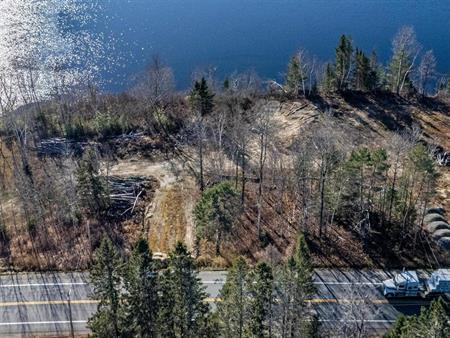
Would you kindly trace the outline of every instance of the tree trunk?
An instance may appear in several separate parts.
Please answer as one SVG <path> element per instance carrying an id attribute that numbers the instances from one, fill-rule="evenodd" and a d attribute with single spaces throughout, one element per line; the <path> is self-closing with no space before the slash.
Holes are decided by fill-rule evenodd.
<path id="1" fill-rule="evenodd" d="M 200 178 L 199 176 L 200 182 L 200 188 L 201 192 L 203 192 L 205 187 L 204 182 L 204 176 L 203 169 L 204 171 L 203 164 L 203 146 L 204 148 L 203 139 L 203 117 L 200 122 L 200 133 L 199 138 L 200 136 L 199 149 L 199 158 L 200 174 Z"/>

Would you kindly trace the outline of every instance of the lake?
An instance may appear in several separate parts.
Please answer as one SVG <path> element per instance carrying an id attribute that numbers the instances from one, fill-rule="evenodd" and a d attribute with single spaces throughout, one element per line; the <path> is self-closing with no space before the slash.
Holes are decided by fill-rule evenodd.
<path id="1" fill-rule="evenodd" d="M 108 89 L 115 90 L 126 88 L 132 75 L 142 70 L 149 62 L 153 55 L 158 55 L 174 69 L 178 87 L 184 88 L 189 85 L 191 72 L 198 67 L 215 66 L 220 77 L 235 71 L 254 69 L 264 78 L 280 78 L 288 59 L 298 48 L 303 47 L 324 61 L 331 60 L 339 35 L 343 33 L 351 35 L 357 45 L 369 52 L 373 49 L 377 50 L 380 60 L 386 61 L 390 54 L 392 37 L 402 25 L 413 25 L 424 49 L 433 49 L 437 58 L 439 71 L 443 73 L 450 73 L 450 1 L 444 0 L 227 0 L 100 0 L 101 10 L 95 30 L 103 33 L 110 44 L 109 53 L 113 54 L 117 62 L 108 63 L 108 71 L 103 74 Z"/>

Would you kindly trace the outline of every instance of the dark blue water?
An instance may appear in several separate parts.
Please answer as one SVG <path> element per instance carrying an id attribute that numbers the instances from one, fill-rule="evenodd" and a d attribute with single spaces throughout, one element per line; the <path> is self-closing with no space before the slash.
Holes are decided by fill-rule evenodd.
<path id="1" fill-rule="evenodd" d="M 289 57 L 301 46 L 324 61 L 332 59 L 336 43 L 340 34 L 350 34 L 356 44 L 368 52 L 375 48 L 383 62 L 390 56 L 392 35 L 403 25 L 413 25 L 424 49 L 433 49 L 437 58 L 439 71 L 443 73 L 450 73 L 450 0 L 226 0 L 103 0 L 97 30 L 104 32 L 113 47 L 108 51 L 117 61 L 107 63 L 109 71 L 103 75 L 107 81 L 106 87 L 111 90 L 123 89 L 127 87 L 132 76 L 143 69 L 156 54 L 174 69 L 178 88 L 186 88 L 189 84 L 192 71 L 198 67 L 215 66 L 220 77 L 235 71 L 254 69 L 264 78 L 280 78 Z"/>

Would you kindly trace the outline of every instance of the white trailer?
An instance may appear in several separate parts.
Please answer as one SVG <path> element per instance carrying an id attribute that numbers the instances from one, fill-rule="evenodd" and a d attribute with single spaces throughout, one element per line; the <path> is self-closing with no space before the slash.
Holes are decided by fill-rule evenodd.
<path id="1" fill-rule="evenodd" d="M 429 278 L 420 279 L 416 271 L 404 271 L 395 275 L 392 279 L 385 280 L 383 283 L 383 293 L 386 298 L 401 297 L 418 297 L 427 298 L 442 295 L 450 294 L 450 269 L 439 269 L 433 272 L 432 272 Z"/>

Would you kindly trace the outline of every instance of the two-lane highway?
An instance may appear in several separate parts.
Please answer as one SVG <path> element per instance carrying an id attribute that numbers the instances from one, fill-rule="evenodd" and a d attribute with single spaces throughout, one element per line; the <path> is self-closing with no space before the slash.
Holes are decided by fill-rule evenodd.
<path id="1" fill-rule="evenodd" d="M 0 275 L 0 337 L 56 336 L 60 337 L 69 335 L 72 327 L 76 334 L 84 334 L 89 332 L 86 326 L 88 318 L 96 311 L 97 302 L 90 299 L 91 289 L 87 273 L 12 273 Z M 374 333 L 384 332 L 395 320 L 400 313 L 410 314 L 419 312 L 421 306 L 427 303 L 421 300 L 405 300 L 389 302 L 382 296 L 381 283 L 384 279 L 389 278 L 390 274 L 382 271 L 334 270 L 316 270 L 314 281 L 317 291 L 315 297 L 309 301 L 319 315 L 322 324 L 326 327 L 335 327 L 355 322 L 362 323 Z M 212 302 L 216 300 L 225 281 L 226 272 L 214 271 L 204 271 L 199 274 L 209 296 L 208 301 Z"/>

